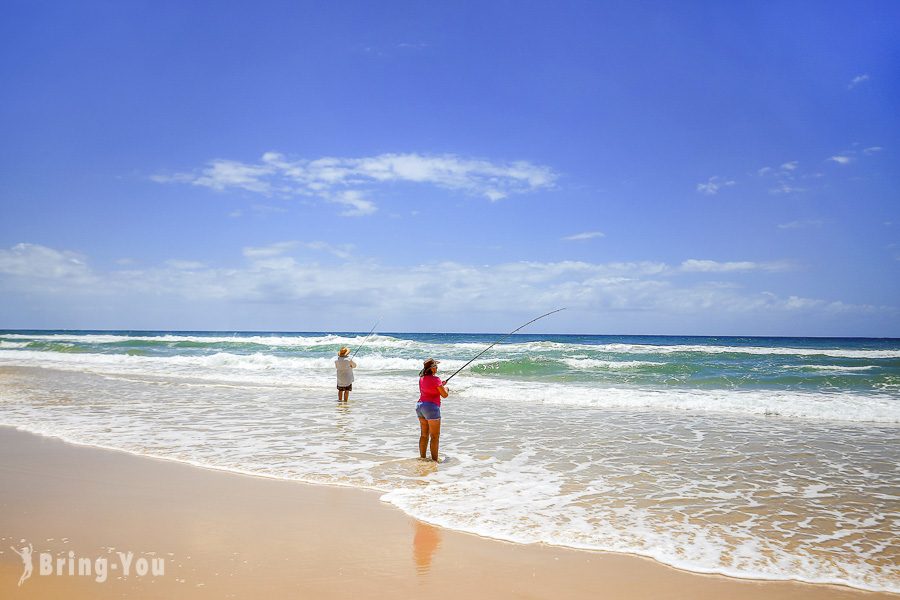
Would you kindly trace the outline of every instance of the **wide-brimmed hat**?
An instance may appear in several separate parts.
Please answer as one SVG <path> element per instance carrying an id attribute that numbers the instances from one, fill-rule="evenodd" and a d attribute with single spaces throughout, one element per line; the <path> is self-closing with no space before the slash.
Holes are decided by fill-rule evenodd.
<path id="1" fill-rule="evenodd" d="M 435 366 L 441 362 L 432 358 L 428 358 L 430 359 L 425 360 L 423 364 L 423 368 L 420 372 L 420 376 L 424 375 L 424 373 L 431 369 L 434 365 Z"/>
<path id="2" fill-rule="evenodd" d="M 349 348 L 345 347 L 342 347 L 339 351 L 338 355 L 340 356 L 344 356 L 348 355 L 350 351 Z"/>

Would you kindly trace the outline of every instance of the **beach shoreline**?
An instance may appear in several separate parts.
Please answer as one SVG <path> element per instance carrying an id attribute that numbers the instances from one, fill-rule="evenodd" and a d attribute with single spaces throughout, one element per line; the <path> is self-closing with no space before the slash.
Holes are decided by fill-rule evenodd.
<path id="1" fill-rule="evenodd" d="M 611 597 L 632 598 L 896 598 L 896 594 L 868 592 L 840 586 L 740 579 L 682 571 L 639 556 L 570 549 L 540 544 L 519 545 L 427 525 L 378 500 L 379 492 L 239 474 L 123 452 L 74 444 L 0 425 L 0 470 L 4 483 L 0 492 L 0 543 L 0 589 L 26 598 L 73 597 L 77 598 L 152 597 L 190 598 L 253 597 L 269 593 L 315 598 L 402 598 L 425 593 L 431 597 L 516 598 L 594 598 L 602 593 Z M 114 565 L 120 552 L 137 560 L 164 559 L 164 575 L 123 575 L 111 569 L 102 583 L 96 571 L 80 576 L 63 573 L 40 574 L 37 557 L 42 553 L 58 558 L 106 558 Z M 24 563 L 9 547 L 33 543 L 35 571 L 17 588 Z"/>

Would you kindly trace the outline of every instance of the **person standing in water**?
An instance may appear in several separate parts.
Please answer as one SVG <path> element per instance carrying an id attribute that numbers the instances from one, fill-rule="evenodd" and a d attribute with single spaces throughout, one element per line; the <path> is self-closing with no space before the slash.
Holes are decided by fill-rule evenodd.
<path id="1" fill-rule="evenodd" d="M 430 358 L 424 362 L 423 368 L 419 374 L 419 381 L 420 397 L 415 409 L 420 423 L 420 430 L 419 449 L 421 458 L 426 458 L 426 450 L 430 447 L 432 461 L 439 462 L 439 442 L 441 423 L 441 398 L 446 398 L 449 394 L 444 382 L 436 376 L 439 361 Z"/>
<path id="2" fill-rule="evenodd" d="M 337 379 L 338 401 L 343 402 L 348 401 L 349 393 L 352 389 L 352 383 L 354 379 L 353 369 L 357 367 L 356 363 L 348 357 L 350 350 L 346 347 L 342 347 L 338 353 L 338 357 L 335 361 Z"/>

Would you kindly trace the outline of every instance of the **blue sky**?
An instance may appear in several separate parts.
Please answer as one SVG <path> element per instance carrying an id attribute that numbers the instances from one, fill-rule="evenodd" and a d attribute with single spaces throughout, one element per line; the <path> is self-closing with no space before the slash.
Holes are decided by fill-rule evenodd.
<path id="1" fill-rule="evenodd" d="M 380 316 L 384 331 L 501 331 L 561 305 L 570 309 L 536 325 L 534 331 L 621 334 L 818 335 L 900 336 L 900 32 L 900 4 L 893 2 L 164 2 L 5 2 L 0 36 L 0 327 L 364 331 Z"/>

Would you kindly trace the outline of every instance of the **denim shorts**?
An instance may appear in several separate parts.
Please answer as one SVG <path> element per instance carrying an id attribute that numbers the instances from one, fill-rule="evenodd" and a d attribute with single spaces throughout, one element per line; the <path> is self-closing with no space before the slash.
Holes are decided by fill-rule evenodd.
<path id="1" fill-rule="evenodd" d="M 425 402 L 419 401 L 416 405 L 416 413 L 418 417 L 428 420 L 437 420 L 441 419 L 441 415 L 440 406 L 431 402 Z"/>

